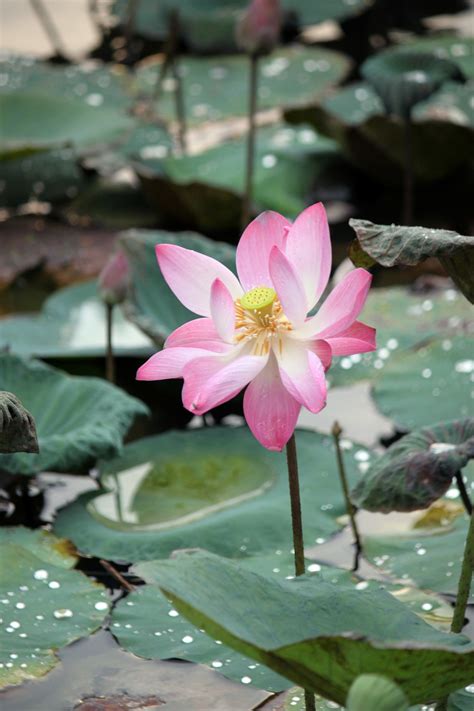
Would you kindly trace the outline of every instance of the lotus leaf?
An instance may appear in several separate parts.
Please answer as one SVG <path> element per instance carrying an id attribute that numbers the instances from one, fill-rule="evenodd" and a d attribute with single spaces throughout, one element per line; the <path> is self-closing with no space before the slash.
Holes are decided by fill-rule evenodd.
<path id="1" fill-rule="evenodd" d="M 148 410 L 144 403 L 129 396 L 118 388 L 98 378 L 72 377 L 39 361 L 25 359 L 21 357 L 4 353 L 0 355 L 0 388 L 9 390 L 19 397 L 34 417 L 38 432 L 39 454 L 16 453 L 0 455 L 0 468 L 15 474 L 33 475 L 46 469 L 65 472 L 83 472 L 93 465 L 97 459 L 114 456 L 121 451 L 122 440 L 136 416 L 147 414 Z"/>

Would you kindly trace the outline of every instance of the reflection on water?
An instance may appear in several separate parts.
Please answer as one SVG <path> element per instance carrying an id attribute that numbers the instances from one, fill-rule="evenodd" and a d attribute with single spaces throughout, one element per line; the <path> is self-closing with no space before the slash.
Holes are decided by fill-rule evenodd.
<path id="1" fill-rule="evenodd" d="M 201 455 L 193 458 L 177 456 L 143 463 L 117 473 L 106 475 L 104 484 L 111 491 L 98 497 L 88 504 L 89 513 L 105 525 L 122 530 L 157 530 L 186 524 L 240 503 L 261 494 L 271 486 L 274 480 L 272 470 L 262 462 L 238 455 Z"/>
<path id="2" fill-rule="evenodd" d="M 61 332 L 61 341 L 69 341 L 71 347 L 84 349 L 93 348 L 105 349 L 105 311 L 103 303 L 93 298 L 82 303 L 71 311 L 69 320 L 64 326 Z M 124 318 L 120 309 L 114 309 L 114 323 L 113 340 L 115 348 L 123 348 L 130 349 L 150 346 L 150 339 L 129 321 Z"/>

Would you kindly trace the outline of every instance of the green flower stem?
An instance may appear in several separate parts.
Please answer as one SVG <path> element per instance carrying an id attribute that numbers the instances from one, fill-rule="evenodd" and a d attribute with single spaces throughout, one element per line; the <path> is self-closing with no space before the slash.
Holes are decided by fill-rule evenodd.
<path id="1" fill-rule="evenodd" d="M 465 614 L 468 600 L 471 588 L 474 569 L 474 513 L 471 513 L 469 527 L 465 545 L 463 561 L 461 570 L 455 607 L 451 627 L 451 631 L 457 633 L 461 632 L 464 624 Z"/>
<path id="2" fill-rule="evenodd" d="M 468 515 L 471 516 L 473 511 L 473 507 L 464 483 L 462 472 L 458 471 L 455 476 L 461 499 Z"/>
<path id="3" fill-rule="evenodd" d="M 113 318 L 114 305 L 106 303 L 106 377 L 109 382 L 115 384 L 115 363 L 112 342 Z"/>
<path id="4" fill-rule="evenodd" d="M 258 67 L 258 56 L 253 53 L 250 57 L 249 88 L 249 100 L 248 117 L 249 125 L 247 139 L 246 156 L 245 183 L 242 212 L 242 220 L 241 225 L 242 231 L 248 226 L 252 212 L 253 182 L 255 151 L 256 123 L 257 101 Z"/>
<path id="5" fill-rule="evenodd" d="M 360 557 L 363 551 L 361 537 L 357 525 L 355 514 L 356 510 L 350 498 L 350 493 L 340 443 L 340 437 L 342 433 L 342 429 L 337 421 L 333 424 L 332 433 L 335 444 L 338 468 L 339 475 L 345 500 L 346 510 L 349 517 L 355 544 L 355 553 L 352 571 L 357 571 Z"/>
<path id="6" fill-rule="evenodd" d="M 474 569 L 474 513 L 471 513 L 470 519 L 470 523 L 466 540 L 462 565 L 454 611 L 451 626 L 451 632 L 456 633 L 462 632 L 464 624 L 466 610 L 473 579 Z M 436 706 L 436 711 L 446 711 L 448 706 L 448 699 L 446 698 L 438 702 Z"/>
<path id="7" fill-rule="evenodd" d="M 300 492 L 296 445 L 294 432 L 286 446 L 291 511 L 293 538 L 295 573 L 296 577 L 305 574 L 304 544 L 303 535 Z M 306 711 L 316 711 L 315 696 L 311 691 L 304 689 Z"/>

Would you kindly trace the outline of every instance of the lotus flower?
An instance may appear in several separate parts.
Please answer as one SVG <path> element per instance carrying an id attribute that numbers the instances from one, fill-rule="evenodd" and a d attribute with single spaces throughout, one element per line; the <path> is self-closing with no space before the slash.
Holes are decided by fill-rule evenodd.
<path id="1" fill-rule="evenodd" d="M 99 276 L 98 283 L 100 295 L 104 302 L 112 306 L 122 302 L 126 296 L 130 282 L 130 271 L 128 261 L 126 256 L 121 250 L 117 250 L 106 263 Z"/>
<path id="2" fill-rule="evenodd" d="M 248 53 L 256 55 L 266 54 L 272 51 L 277 44 L 280 36 L 282 18 L 279 0 L 252 0 L 237 25 L 236 32 L 236 38 L 238 46 Z"/>
<path id="3" fill-rule="evenodd" d="M 302 405 L 315 414 L 326 405 L 325 371 L 330 367 L 332 357 L 372 351 L 375 347 L 375 330 L 356 320 L 365 303 L 372 276 L 363 269 L 354 269 L 339 283 L 313 316 L 307 315 L 318 302 L 328 282 L 331 266 L 331 245 L 326 214 L 322 203 L 306 208 L 292 224 L 276 212 L 264 212 L 245 229 L 237 248 L 236 263 L 239 279 L 225 266 L 208 256 L 171 244 L 157 244 L 156 255 L 164 278 L 179 300 L 189 309 L 202 317 L 184 324 L 169 336 L 162 351 L 154 355 L 138 370 L 137 378 L 141 380 L 184 378 L 182 397 L 184 406 L 198 416 L 234 397 L 245 387 L 244 412 L 247 423 L 257 440 L 267 449 L 280 451 L 292 435 Z"/>

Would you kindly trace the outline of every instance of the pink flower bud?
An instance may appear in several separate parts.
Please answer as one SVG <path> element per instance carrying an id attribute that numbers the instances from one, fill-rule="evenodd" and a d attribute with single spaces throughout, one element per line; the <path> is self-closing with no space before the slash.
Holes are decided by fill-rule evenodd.
<path id="1" fill-rule="evenodd" d="M 239 47 L 248 53 L 254 55 L 266 54 L 272 51 L 279 41 L 282 20 L 280 4 L 279 0 L 251 0 L 250 4 L 238 23 L 236 30 L 236 40 Z"/>
<path id="2" fill-rule="evenodd" d="M 122 302 L 125 299 L 130 282 L 130 273 L 128 261 L 125 255 L 122 251 L 116 251 L 110 258 L 99 275 L 98 284 L 101 297 L 105 303 L 112 305 Z"/>

